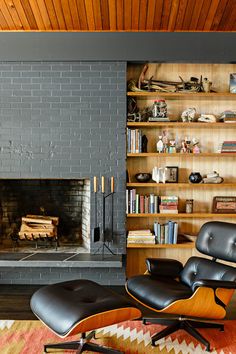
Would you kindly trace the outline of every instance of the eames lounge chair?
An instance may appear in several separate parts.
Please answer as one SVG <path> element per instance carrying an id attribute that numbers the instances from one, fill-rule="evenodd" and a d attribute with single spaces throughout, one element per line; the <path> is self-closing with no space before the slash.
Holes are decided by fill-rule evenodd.
<path id="1" fill-rule="evenodd" d="M 168 325 L 165 329 L 152 336 L 152 344 L 154 347 L 158 340 L 171 334 L 179 329 L 183 329 L 199 341 L 206 346 L 206 350 L 210 351 L 210 344 L 208 340 L 202 336 L 196 328 L 217 328 L 223 331 L 225 326 L 221 323 L 217 323 L 209 320 L 219 320 L 224 318 L 226 313 L 226 307 L 230 300 L 236 287 L 236 267 L 222 263 L 221 260 L 229 262 L 236 262 L 236 224 L 230 223 L 213 221 L 205 223 L 202 227 L 197 238 L 196 245 L 197 250 L 212 258 L 191 257 L 184 266 L 179 261 L 168 259 L 155 259 L 151 258 L 146 260 L 148 270 L 146 274 L 131 277 L 127 282 L 126 287 L 127 291 L 133 298 L 146 307 L 160 314 L 167 314 L 178 315 L 173 319 L 147 319 L 149 321 Z M 147 320 L 144 318 L 144 324 Z"/>

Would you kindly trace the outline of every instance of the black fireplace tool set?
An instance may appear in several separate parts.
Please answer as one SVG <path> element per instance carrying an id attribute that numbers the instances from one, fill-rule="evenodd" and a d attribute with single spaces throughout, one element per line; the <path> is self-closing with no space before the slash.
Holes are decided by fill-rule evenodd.
<path id="1" fill-rule="evenodd" d="M 95 254 L 100 253 L 100 249 L 103 258 L 106 250 L 105 249 L 115 256 L 115 253 L 110 249 L 109 245 L 114 242 L 114 237 L 113 233 L 114 227 L 114 177 L 111 177 L 110 182 L 110 193 L 105 195 L 105 178 L 103 175 L 101 178 L 101 182 L 102 204 L 102 231 L 98 224 L 98 201 L 97 196 L 98 192 L 97 183 L 97 178 L 98 177 L 94 176 L 93 183 L 94 198 L 95 208 L 95 226 L 92 233 L 93 242 L 99 242 L 102 238 L 102 245 L 96 250 Z M 106 226 L 106 199 L 111 197 L 111 222 L 110 237 L 107 237 Z"/>

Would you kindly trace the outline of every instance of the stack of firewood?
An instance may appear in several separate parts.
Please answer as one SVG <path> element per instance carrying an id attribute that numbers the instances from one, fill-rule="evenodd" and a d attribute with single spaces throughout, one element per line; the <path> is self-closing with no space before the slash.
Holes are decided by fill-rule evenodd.
<path id="1" fill-rule="evenodd" d="M 24 240 L 34 240 L 48 238 L 53 239 L 57 239 L 57 227 L 59 223 L 59 218 L 57 217 L 46 216 L 36 215 L 26 215 L 26 217 L 22 217 L 22 222 L 20 230 L 18 236 L 19 234 L 19 239 Z"/>

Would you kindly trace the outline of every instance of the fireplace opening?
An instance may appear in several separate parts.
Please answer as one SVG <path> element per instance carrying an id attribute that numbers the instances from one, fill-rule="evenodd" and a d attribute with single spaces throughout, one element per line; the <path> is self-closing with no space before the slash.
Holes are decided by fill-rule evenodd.
<path id="1" fill-rule="evenodd" d="M 50 251 L 55 250 L 77 252 L 79 248 L 87 253 L 90 249 L 90 183 L 89 179 L 19 179 L 1 179 L 0 184 L 0 251 L 5 251 L 9 249 L 13 249 L 20 252 L 29 251 L 37 248 L 37 250 L 44 249 Z M 43 223 L 39 220 L 50 220 L 52 216 L 52 223 Z M 29 231 L 35 228 L 34 232 Z"/>

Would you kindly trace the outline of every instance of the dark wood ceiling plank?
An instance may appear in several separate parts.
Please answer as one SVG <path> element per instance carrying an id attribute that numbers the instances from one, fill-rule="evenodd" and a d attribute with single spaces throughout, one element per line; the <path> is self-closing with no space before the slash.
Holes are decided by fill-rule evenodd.
<path id="1" fill-rule="evenodd" d="M 192 15 L 189 27 L 189 30 L 193 31 L 198 29 L 197 28 L 198 20 L 200 15 L 204 0 L 199 0 L 194 2 L 196 3 L 195 4 Z"/>
<path id="2" fill-rule="evenodd" d="M 64 17 L 62 6 L 62 2 L 59 0 L 52 0 L 58 23 L 60 31 L 61 30 L 65 30 L 67 29 Z"/>
<path id="3" fill-rule="evenodd" d="M 115 31 L 117 28 L 117 16 L 116 1 L 114 0 L 108 0 L 109 10 L 109 15 L 110 29 L 111 31 Z"/>
<path id="4" fill-rule="evenodd" d="M 63 14 L 64 16 L 64 22 L 65 20 L 67 30 L 72 30 L 77 28 L 74 28 L 72 17 L 70 6 L 69 4 L 70 0 L 62 0 L 61 2 Z"/>
<path id="5" fill-rule="evenodd" d="M 124 1 L 126 0 L 117 0 L 117 29 L 120 30 L 124 30 Z"/>
<path id="6" fill-rule="evenodd" d="M 80 21 L 79 18 L 77 5 L 76 0 L 70 0 L 69 3 L 69 4 L 72 20 L 74 30 L 79 30 L 81 29 L 80 25 Z"/>
<path id="7" fill-rule="evenodd" d="M 17 29 L 14 22 L 12 18 L 4 1 L 1 1 L 1 11 L 8 25 L 10 30 L 15 30 Z"/>
<path id="8" fill-rule="evenodd" d="M 18 14 L 18 12 L 15 5 L 12 0 L 4 0 L 12 19 L 15 25 L 15 26 L 18 30 L 29 29 L 29 26 L 28 22 L 27 21 L 28 27 L 28 28 L 24 28 L 23 24 Z"/>
<path id="9" fill-rule="evenodd" d="M 236 4 L 236 0 L 228 0 L 228 1 L 225 8 L 223 15 L 220 22 L 218 26 L 218 30 L 222 31 L 227 30 L 229 30 L 231 26 L 231 23 L 236 20 L 231 16 L 235 13 L 233 13 L 233 9 L 235 8 Z"/>
<path id="10" fill-rule="evenodd" d="M 101 31 L 102 29 L 102 20 L 101 9 L 100 0 L 93 0 L 94 17 L 95 23 L 95 29 Z"/>
<path id="11" fill-rule="evenodd" d="M 202 31 L 204 28 L 204 27 L 208 13 L 210 8 L 211 2 L 213 0 L 204 0 L 200 14 L 198 21 L 197 28 L 198 31 Z"/>
<path id="12" fill-rule="evenodd" d="M 211 29 L 213 31 L 217 31 L 218 29 L 218 27 L 222 17 L 227 4 L 228 0 L 220 0 L 219 4 L 216 11 L 214 18 L 212 22 Z"/>
<path id="13" fill-rule="evenodd" d="M 52 0 L 45 0 L 45 3 L 50 20 L 53 30 L 57 30 L 61 29 L 59 28 L 59 24 L 57 18 L 57 16 L 55 10 L 54 5 Z"/>
<path id="14" fill-rule="evenodd" d="M 163 8 L 164 0 L 156 0 L 155 12 L 154 16 L 153 25 L 153 30 L 160 30 L 161 25 L 161 21 Z"/>
<path id="15" fill-rule="evenodd" d="M 95 22 L 94 15 L 93 4 L 91 0 L 85 0 L 85 6 L 87 17 L 88 29 L 92 31 L 96 30 L 95 29 Z"/>
<path id="16" fill-rule="evenodd" d="M 181 0 L 179 4 L 178 12 L 176 20 L 175 29 L 178 30 L 182 30 L 182 28 L 184 20 L 186 10 L 188 2 L 188 0 Z"/>
<path id="17" fill-rule="evenodd" d="M 5 18 L 2 13 L 0 8 L 0 20 L 1 28 L 4 30 L 8 30 L 10 29 L 8 24 L 5 19 Z"/>
<path id="18" fill-rule="evenodd" d="M 81 30 L 86 30 L 84 31 L 88 30 L 87 16 L 86 13 L 84 0 L 77 0 L 77 4 L 78 12 L 80 23 Z"/>
<path id="19" fill-rule="evenodd" d="M 146 25 L 147 9 L 147 0 L 140 0 L 139 13 L 139 30 L 141 30 L 141 31 L 145 30 Z"/>
<path id="20" fill-rule="evenodd" d="M 131 27 L 132 10 L 132 0 L 125 0 L 124 3 L 124 30 L 129 30 L 127 31 L 131 30 L 132 26 Z"/>
<path id="21" fill-rule="evenodd" d="M 170 14 L 170 12 L 172 8 L 172 0 L 165 0 L 163 4 L 162 16 L 161 20 L 161 24 L 160 26 L 161 30 L 168 30 L 168 26 Z"/>
<path id="22" fill-rule="evenodd" d="M 173 0 L 172 3 L 168 24 L 168 31 L 174 31 L 175 27 L 175 24 L 177 16 L 179 4 L 180 0 Z"/>
<path id="23" fill-rule="evenodd" d="M 102 26 L 103 30 L 108 30 L 110 29 L 109 14 L 108 0 L 101 0 L 101 6 L 102 22 Z"/>
<path id="24" fill-rule="evenodd" d="M 155 13 L 156 1 L 154 0 L 148 0 L 148 8 L 147 13 L 146 26 L 146 30 L 153 30 L 154 20 Z"/>
<path id="25" fill-rule="evenodd" d="M 37 23 L 35 18 L 30 4 L 28 0 L 21 0 L 21 4 L 23 8 L 28 21 L 30 26 L 31 30 L 37 30 L 38 28 Z"/>
<path id="26" fill-rule="evenodd" d="M 194 0 L 188 0 L 188 3 L 186 9 L 183 23 L 182 28 L 182 30 L 189 30 L 190 26 L 191 20 L 193 13 L 195 2 Z"/>
<path id="27" fill-rule="evenodd" d="M 43 30 L 50 29 L 51 27 L 50 20 L 49 23 L 50 24 L 49 26 L 45 26 L 46 18 L 44 23 L 44 12 L 42 17 L 42 15 L 39 6 L 40 8 L 39 2 L 36 0 L 29 0 L 29 3 L 31 7 L 32 13 L 33 11 L 34 16 L 38 29 Z M 19 11 L 19 4 L 18 6 L 17 5 Z M 17 1 L 20 3 L 20 1 L 18 0 Z M 16 0 L 14 0 L 15 3 Z"/>
<path id="28" fill-rule="evenodd" d="M 132 13 L 131 26 L 132 30 L 138 30 L 139 28 L 139 23 L 140 7 L 140 0 L 132 0 Z"/>
<path id="29" fill-rule="evenodd" d="M 209 31 L 211 28 L 218 6 L 220 2 L 220 0 L 212 0 L 210 6 L 207 16 L 204 26 L 204 31 Z"/>

